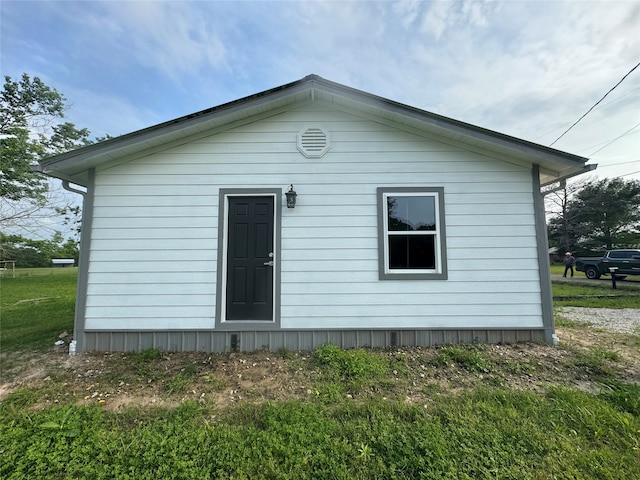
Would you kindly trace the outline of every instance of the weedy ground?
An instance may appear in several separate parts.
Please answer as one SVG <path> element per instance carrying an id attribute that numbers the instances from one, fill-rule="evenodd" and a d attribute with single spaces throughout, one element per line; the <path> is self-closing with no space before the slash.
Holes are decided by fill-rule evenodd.
<path id="1" fill-rule="evenodd" d="M 376 398 L 418 405 L 429 402 L 433 396 L 444 396 L 480 387 L 507 388 L 538 393 L 552 386 L 578 389 L 590 393 L 600 392 L 607 385 L 617 382 L 640 385 L 640 336 L 619 334 L 577 326 L 557 328 L 561 343 L 556 347 L 540 344 L 491 345 L 447 345 L 431 348 L 407 348 L 383 350 L 356 349 L 342 350 L 328 343 L 314 352 L 265 351 L 210 354 L 202 353 L 172 353 L 150 350 L 139 353 L 90 353 L 72 356 L 66 354 L 22 351 L 1 354 L 15 358 L 5 361 L 1 394 L 4 398 L 14 391 L 29 390 L 30 404 L 44 407 L 62 404 L 81 405 L 99 404 L 104 409 L 117 411 L 130 405 L 174 406 L 188 400 L 223 407 L 248 402 L 256 404 L 288 400 L 332 402 L 346 400 L 361 402 Z"/>

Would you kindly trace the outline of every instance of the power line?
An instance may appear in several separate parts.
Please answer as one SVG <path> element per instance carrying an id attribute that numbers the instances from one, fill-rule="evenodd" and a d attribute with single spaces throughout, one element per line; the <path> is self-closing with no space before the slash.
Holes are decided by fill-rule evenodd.
<path id="1" fill-rule="evenodd" d="M 548 146 L 553 146 L 557 142 L 572 129 L 585 117 L 599 104 L 614 90 L 635 70 L 640 67 L 640 63 L 638 63 L 626 74 L 622 78 L 619 82 L 615 85 L 599 100 L 566 130 L 553 142 Z"/>
<path id="2" fill-rule="evenodd" d="M 610 145 L 628 134 L 639 126 L 640 126 L 640 123 L 638 123 L 626 131 L 622 134 L 610 141 L 590 154 L 589 157 L 591 157 L 597 153 L 604 149 Z"/>
<path id="3" fill-rule="evenodd" d="M 631 160 L 633 161 L 628 161 L 624 162 L 616 163 L 605 165 L 598 164 L 598 170 L 605 168 L 616 166 L 624 165 L 629 164 L 638 164 L 639 161 L 640 163 L 640 160 Z"/>
<path id="4" fill-rule="evenodd" d="M 581 148 L 575 152 L 579 154 L 582 152 L 589 151 L 593 148 L 603 148 L 618 140 L 627 135 L 633 130 L 639 126 L 640 126 L 640 122 L 633 127 L 617 137 L 612 140 L 607 140 L 591 145 Z M 596 150 L 595 152 L 586 156 L 591 156 L 600 150 Z"/>

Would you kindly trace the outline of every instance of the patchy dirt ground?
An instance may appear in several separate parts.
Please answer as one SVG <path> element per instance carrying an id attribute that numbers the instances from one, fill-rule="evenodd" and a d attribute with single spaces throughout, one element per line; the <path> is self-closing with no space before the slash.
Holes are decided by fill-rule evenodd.
<path id="1" fill-rule="evenodd" d="M 130 405 L 141 406 L 172 406 L 188 399 L 224 406 L 238 403 L 311 398 L 323 394 L 327 384 L 309 352 L 260 352 L 208 354 L 200 353 L 156 353 L 154 358 L 147 358 L 142 355 L 115 353 L 95 353 L 70 356 L 65 353 L 46 353 L 24 352 L 4 354 L 0 399 L 17 390 L 28 391 L 40 406 L 74 403 L 81 404 L 97 403 L 116 411 Z M 376 396 L 403 400 L 411 403 L 426 402 L 432 396 L 482 385 L 501 385 L 535 391 L 554 385 L 570 386 L 592 392 L 599 392 L 608 381 L 620 381 L 640 384 L 640 336 L 611 332 L 586 327 L 558 328 L 560 343 L 557 347 L 533 344 L 499 345 L 481 345 L 472 347 L 474 354 L 469 361 L 448 360 L 441 348 L 408 348 L 378 351 L 373 354 L 389 357 L 389 374 L 377 382 L 351 389 L 346 395 L 354 399 Z"/>

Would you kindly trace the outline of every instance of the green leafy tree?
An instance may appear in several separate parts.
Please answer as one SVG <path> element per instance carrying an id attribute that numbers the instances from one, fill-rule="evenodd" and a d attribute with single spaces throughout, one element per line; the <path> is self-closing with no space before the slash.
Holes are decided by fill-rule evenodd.
<path id="1" fill-rule="evenodd" d="M 19 80 L 13 80 L 10 76 L 6 76 L 0 99 L 0 227 L 14 227 L 31 218 L 48 204 L 49 180 L 43 175 L 31 170 L 31 165 L 39 159 L 92 143 L 87 129 L 78 129 L 71 123 L 62 121 L 67 108 L 65 97 L 57 91 L 47 86 L 38 78 L 23 74 Z"/>
<path id="2" fill-rule="evenodd" d="M 78 242 L 80 238 L 82 221 L 82 212 L 80 206 L 67 206 L 63 208 L 56 208 L 56 213 L 64 218 L 63 224 L 69 227 L 73 233 L 76 242 Z"/>
<path id="3" fill-rule="evenodd" d="M 71 239 L 64 240 L 63 235 L 59 232 L 55 232 L 51 239 L 47 240 L 37 240 L 29 239 L 19 235 L 1 235 L 0 254 L 1 259 L 16 260 L 16 266 L 21 268 L 50 267 L 52 258 L 73 258 L 77 263 L 79 254 L 77 242 Z"/>
<path id="4" fill-rule="evenodd" d="M 573 250 L 594 251 L 605 249 L 622 248 L 640 244 L 640 181 L 615 178 L 589 182 L 584 185 L 568 203 L 563 214 L 552 218 L 549 223 L 550 244 L 565 248 L 567 244 L 574 246 Z"/>

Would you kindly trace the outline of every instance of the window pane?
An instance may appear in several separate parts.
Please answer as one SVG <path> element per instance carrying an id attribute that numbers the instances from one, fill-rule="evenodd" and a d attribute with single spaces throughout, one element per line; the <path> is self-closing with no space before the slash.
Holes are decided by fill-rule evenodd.
<path id="1" fill-rule="evenodd" d="M 389 269 L 436 269 L 435 256 L 435 235 L 388 235 L 389 261 Z"/>
<path id="2" fill-rule="evenodd" d="M 639 253 L 632 251 L 627 251 L 611 251 L 609 254 L 609 258 L 624 259 L 624 258 L 631 259 L 633 255 L 637 255 Z"/>
<path id="3" fill-rule="evenodd" d="M 435 197 L 431 196 L 387 196 L 388 227 L 389 231 L 436 231 Z"/>

